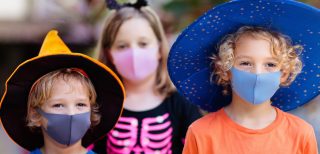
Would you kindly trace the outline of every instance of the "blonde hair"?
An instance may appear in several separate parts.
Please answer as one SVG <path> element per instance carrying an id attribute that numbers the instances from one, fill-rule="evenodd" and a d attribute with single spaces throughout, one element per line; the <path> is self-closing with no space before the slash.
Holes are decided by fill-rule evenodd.
<path id="1" fill-rule="evenodd" d="M 82 86 L 86 87 L 88 90 L 89 97 L 91 109 L 91 125 L 93 126 L 97 125 L 100 121 L 100 116 L 98 113 L 98 104 L 96 103 L 96 99 L 97 97 L 95 89 L 89 78 L 85 76 L 82 72 L 77 71 L 78 69 L 71 68 L 67 68 L 65 69 L 61 69 L 48 73 L 37 80 L 33 85 L 30 91 L 28 99 L 27 125 L 28 126 L 32 129 L 38 127 L 37 125 L 41 120 L 41 116 L 40 114 L 36 112 L 32 115 L 32 111 L 35 111 L 35 109 L 40 108 L 45 102 L 47 100 L 51 97 L 52 88 L 53 88 L 56 81 L 59 80 L 64 80 L 67 84 L 71 80 L 79 81 L 80 82 Z"/>
<path id="2" fill-rule="evenodd" d="M 223 93 L 227 95 L 230 82 L 227 71 L 233 66 L 234 62 L 234 51 L 236 47 L 236 44 L 239 39 L 244 36 L 248 36 L 254 38 L 263 39 L 269 41 L 271 45 L 271 52 L 272 56 L 276 58 L 280 62 L 281 66 L 280 70 L 283 73 L 289 74 L 287 80 L 281 83 L 282 86 L 286 86 L 292 83 L 295 78 L 301 71 L 302 67 L 302 63 L 298 56 L 303 49 L 301 45 L 292 45 L 291 40 L 286 36 L 277 32 L 266 29 L 267 28 L 257 27 L 244 26 L 240 28 L 234 33 L 227 35 L 221 42 L 218 48 L 218 55 L 214 55 L 211 57 L 212 61 L 213 72 L 211 75 L 211 83 L 213 80 L 213 76 L 216 75 L 216 83 L 224 87 Z"/>
<path id="3" fill-rule="evenodd" d="M 97 45 L 98 59 L 109 67 L 115 72 L 119 75 L 114 65 L 111 60 L 110 50 L 112 45 L 114 42 L 120 27 L 126 21 L 133 18 L 142 18 L 147 20 L 154 32 L 160 44 L 160 49 L 159 49 L 161 57 L 158 68 L 157 67 L 157 72 L 154 90 L 157 94 L 164 95 L 166 96 L 172 92 L 173 92 L 174 88 L 169 78 L 167 70 L 167 59 L 169 48 L 168 44 L 162 25 L 158 16 L 150 7 L 146 6 L 139 9 L 136 9 L 132 7 L 125 7 L 118 10 L 114 10 L 110 12 L 106 19 L 102 34 Z"/>

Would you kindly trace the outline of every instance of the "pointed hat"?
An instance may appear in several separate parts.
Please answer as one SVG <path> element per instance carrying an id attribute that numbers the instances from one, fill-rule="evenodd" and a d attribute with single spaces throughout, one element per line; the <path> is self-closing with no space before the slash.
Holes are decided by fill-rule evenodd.
<path id="1" fill-rule="evenodd" d="M 78 53 L 72 53 L 58 35 L 58 31 L 52 30 L 47 35 L 44 41 L 38 56 L 25 61 L 18 66 L 6 81 L 5 88 L 5 92 L 1 100 L 0 109 L 1 123 L 5 131 L 13 141 L 22 147 L 30 151 L 43 146 L 43 138 L 42 134 L 31 131 L 26 122 L 28 97 L 31 87 L 36 80 L 48 73 L 59 69 L 68 68 L 80 68 L 86 73 L 93 84 L 97 93 L 97 102 L 99 106 L 99 113 L 101 117 L 100 123 L 96 126 L 88 131 L 82 139 L 82 144 L 86 147 L 104 135 L 114 127 L 122 111 L 125 94 L 124 88 L 120 80 L 114 72 L 106 66 L 98 61 L 86 55 Z"/>

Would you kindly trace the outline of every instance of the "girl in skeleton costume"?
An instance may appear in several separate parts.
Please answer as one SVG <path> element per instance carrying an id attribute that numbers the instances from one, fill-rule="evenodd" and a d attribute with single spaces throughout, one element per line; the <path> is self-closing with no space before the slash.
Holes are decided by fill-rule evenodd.
<path id="1" fill-rule="evenodd" d="M 191 104 L 181 97 L 173 88 L 166 70 L 166 64 L 168 49 L 168 45 L 159 18 L 151 8 L 147 6 L 145 1 L 139 1 L 134 4 L 125 4 L 121 6 L 114 1 L 107 1 L 108 8 L 113 9 L 106 20 L 104 29 L 98 45 L 99 59 L 117 73 L 123 82 L 126 90 L 126 99 L 124 105 L 124 110 L 119 120 L 114 129 L 107 134 L 106 138 L 102 139 L 94 145 L 94 151 L 101 153 L 119 153 L 123 154 L 130 153 L 181 153 L 187 128 L 195 120 L 201 116 L 197 107 Z"/>

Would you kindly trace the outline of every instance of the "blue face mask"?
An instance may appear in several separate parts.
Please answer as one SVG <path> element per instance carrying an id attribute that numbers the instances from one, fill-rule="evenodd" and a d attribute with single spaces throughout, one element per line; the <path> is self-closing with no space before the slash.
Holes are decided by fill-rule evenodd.
<path id="1" fill-rule="evenodd" d="M 44 117 L 48 120 L 46 129 L 44 128 L 43 128 L 47 133 L 50 137 L 59 143 L 68 146 L 73 144 L 80 140 L 85 134 L 89 128 L 91 124 L 90 116 L 90 112 L 87 112 L 79 114 L 71 115 L 59 114 L 55 114 L 47 113 L 41 110 L 42 109 L 37 109 L 38 112 Z"/>
<path id="2" fill-rule="evenodd" d="M 234 68 L 231 68 L 232 77 L 231 81 L 233 91 L 243 99 L 250 103 L 255 104 L 255 105 L 260 104 L 270 99 L 275 93 L 279 88 L 280 83 L 281 71 L 269 73 L 256 74 L 243 71 L 240 70 L 233 67 Z"/>

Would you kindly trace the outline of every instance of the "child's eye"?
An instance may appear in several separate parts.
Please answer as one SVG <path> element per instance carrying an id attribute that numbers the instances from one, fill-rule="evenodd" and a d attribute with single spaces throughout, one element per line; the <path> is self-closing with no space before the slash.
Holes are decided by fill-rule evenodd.
<path id="1" fill-rule="evenodd" d="M 77 107 L 85 107 L 89 106 L 85 103 L 77 103 L 77 105 L 76 103 Z"/>
<path id="2" fill-rule="evenodd" d="M 146 42 L 139 42 L 139 46 L 141 47 L 145 47 L 149 44 Z"/>
<path id="3" fill-rule="evenodd" d="M 55 104 L 51 106 L 54 108 L 62 108 L 64 106 L 61 104 Z"/>
<path id="4" fill-rule="evenodd" d="M 241 64 L 239 65 L 244 66 L 252 66 L 250 62 L 244 61 L 239 63 Z"/>
<path id="5" fill-rule="evenodd" d="M 123 50 L 124 49 L 128 47 L 125 45 L 118 45 L 116 48 L 119 50 Z"/>
<path id="6" fill-rule="evenodd" d="M 277 64 L 275 63 L 267 63 L 266 66 L 269 67 L 277 67 Z"/>

